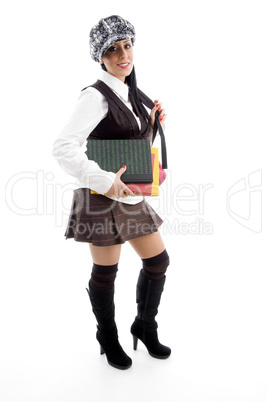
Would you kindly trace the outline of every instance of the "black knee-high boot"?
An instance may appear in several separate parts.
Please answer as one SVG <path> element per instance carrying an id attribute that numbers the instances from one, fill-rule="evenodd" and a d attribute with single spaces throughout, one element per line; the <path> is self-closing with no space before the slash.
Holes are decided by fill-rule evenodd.
<path id="1" fill-rule="evenodd" d="M 106 354 L 108 363 L 112 366 L 119 369 L 127 369 L 131 367 L 132 363 L 131 359 L 124 351 L 119 342 L 117 327 L 115 321 L 114 289 L 114 284 L 110 289 L 100 290 L 96 289 L 90 286 L 90 280 L 87 290 L 94 314 L 98 323 L 96 337 L 100 345 L 100 354 Z"/>
<path id="2" fill-rule="evenodd" d="M 144 275 L 143 270 L 141 270 L 139 275 L 136 292 L 137 310 L 137 315 L 131 327 L 131 332 L 133 336 L 134 350 L 137 350 L 137 343 L 139 338 L 145 345 L 150 355 L 159 359 L 165 359 L 169 357 L 171 353 L 171 349 L 168 347 L 161 344 L 158 339 L 157 329 L 158 327 L 155 317 L 157 315 L 161 297 L 164 287 L 165 279 L 166 279 L 165 275 L 160 279 L 151 279 Z"/>

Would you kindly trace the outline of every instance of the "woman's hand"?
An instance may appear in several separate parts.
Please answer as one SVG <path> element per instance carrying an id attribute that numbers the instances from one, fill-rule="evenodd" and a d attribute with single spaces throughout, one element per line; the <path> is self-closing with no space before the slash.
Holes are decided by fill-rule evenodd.
<path id="1" fill-rule="evenodd" d="M 115 180 L 113 184 L 110 188 L 107 193 L 107 195 L 111 197 L 114 196 L 117 198 L 124 198 L 128 196 L 128 195 L 135 196 L 135 195 L 120 179 L 121 175 L 126 171 L 126 165 L 124 165 L 116 174 Z"/>
<path id="2" fill-rule="evenodd" d="M 151 126 L 153 129 L 155 120 L 155 114 L 157 110 L 158 110 L 160 114 L 159 116 L 159 120 L 164 131 L 165 127 L 165 121 L 167 116 L 165 113 L 165 109 L 162 109 L 162 104 L 157 100 L 154 101 L 155 106 L 152 108 L 150 116 L 151 118 Z"/>

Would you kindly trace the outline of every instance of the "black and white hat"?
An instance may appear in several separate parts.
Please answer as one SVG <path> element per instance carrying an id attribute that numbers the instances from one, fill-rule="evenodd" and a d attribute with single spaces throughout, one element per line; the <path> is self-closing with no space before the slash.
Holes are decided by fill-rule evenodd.
<path id="1" fill-rule="evenodd" d="M 128 39 L 132 39 L 132 43 L 134 44 L 135 38 L 135 28 L 131 23 L 117 15 L 114 15 L 109 17 L 101 19 L 98 24 L 93 27 L 90 32 L 90 52 L 92 59 L 98 62 L 101 61 L 103 56 L 106 51 L 112 44 L 121 40 Z"/>

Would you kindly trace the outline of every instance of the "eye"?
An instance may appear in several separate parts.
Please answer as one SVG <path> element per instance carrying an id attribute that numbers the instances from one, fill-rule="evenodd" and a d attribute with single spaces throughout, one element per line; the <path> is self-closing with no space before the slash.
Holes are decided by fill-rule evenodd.
<path id="1" fill-rule="evenodd" d="M 129 43 L 125 45 L 126 50 L 127 49 L 130 49 L 132 47 L 131 44 L 130 45 Z"/>
<path id="2" fill-rule="evenodd" d="M 117 50 L 118 49 L 114 46 L 110 46 L 112 47 L 108 48 L 108 51 L 113 52 Z"/>

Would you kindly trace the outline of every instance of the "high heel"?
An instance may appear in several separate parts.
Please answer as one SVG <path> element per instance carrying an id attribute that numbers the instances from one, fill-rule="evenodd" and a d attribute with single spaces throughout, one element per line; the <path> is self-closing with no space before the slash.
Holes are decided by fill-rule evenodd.
<path id="1" fill-rule="evenodd" d="M 133 347 L 136 351 L 138 339 L 145 345 L 150 355 L 155 358 L 162 359 L 167 359 L 171 353 L 171 349 L 159 342 L 157 331 L 158 326 L 155 320 L 160 302 L 161 295 L 163 291 L 165 281 L 165 277 L 158 280 L 152 280 L 145 277 L 141 270 L 139 277 L 137 287 L 137 304 L 138 314 L 133 323 L 130 330 L 133 337 Z"/>
<path id="2" fill-rule="evenodd" d="M 98 323 L 96 337 L 100 347 L 100 353 L 101 355 L 105 354 L 108 363 L 114 367 L 123 370 L 130 368 L 132 364 L 132 360 L 124 351 L 119 342 L 117 328 L 115 321 L 114 289 L 114 287 L 108 290 L 102 291 L 97 290 L 91 287 L 89 281 L 89 289 L 86 288 L 88 294 L 92 305 L 93 311 L 96 317 Z"/>
<path id="3" fill-rule="evenodd" d="M 137 350 L 138 339 L 134 334 L 133 336 L 133 349 L 136 350 Z"/>
<path id="4" fill-rule="evenodd" d="M 98 341 L 100 345 L 100 353 L 101 355 L 105 354 L 108 363 L 112 366 L 118 369 L 125 370 L 131 367 L 132 361 L 130 357 L 125 353 L 118 340 L 117 331 L 109 331 L 108 333 L 104 333 L 98 330 L 96 336 Z"/>
<path id="5" fill-rule="evenodd" d="M 133 337 L 134 343 L 134 351 L 137 347 L 138 338 L 145 345 L 149 354 L 153 357 L 159 359 L 166 359 L 170 356 L 171 352 L 170 348 L 166 346 L 161 344 L 158 339 L 157 330 L 157 324 L 155 323 L 152 325 L 151 323 L 147 323 L 143 321 L 136 318 L 134 322 L 131 327 L 131 332 Z"/>

